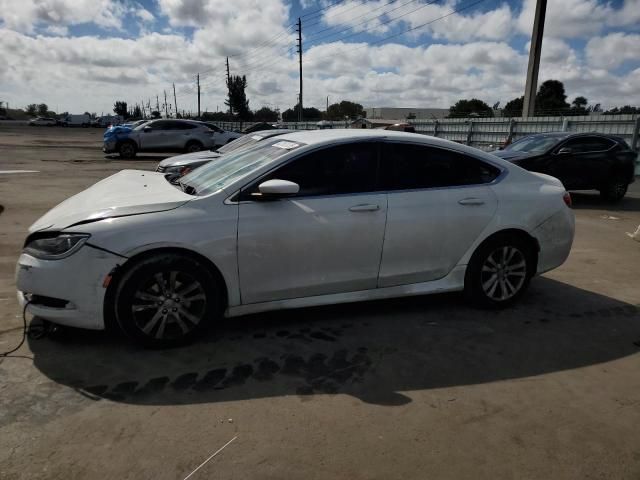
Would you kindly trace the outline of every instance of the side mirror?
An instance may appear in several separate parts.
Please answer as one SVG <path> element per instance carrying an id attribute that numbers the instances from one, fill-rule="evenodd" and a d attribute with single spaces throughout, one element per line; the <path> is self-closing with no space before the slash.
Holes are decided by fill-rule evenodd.
<path id="1" fill-rule="evenodd" d="M 572 149 L 568 147 L 564 147 L 557 151 L 558 156 L 559 155 L 569 154 L 572 153 Z"/>
<path id="2" fill-rule="evenodd" d="M 147 126 L 143 128 L 143 131 L 148 133 L 149 132 L 153 131 L 152 130 L 152 127 L 148 126 Z"/>
<path id="3" fill-rule="evenodd" d="M 298 193 L 300 188 L 298 184 L 293 182 L 277 179 L 273 179 L 261 183 L 258 188 L 261 196 L 266 199 L 273 199 L 296 194 Z"/>

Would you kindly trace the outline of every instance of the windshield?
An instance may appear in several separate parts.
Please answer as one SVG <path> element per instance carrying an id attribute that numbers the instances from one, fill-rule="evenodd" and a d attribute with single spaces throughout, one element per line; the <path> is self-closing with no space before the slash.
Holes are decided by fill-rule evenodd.
<path id="1" fill-rule="evenodd" d="M 264 138 L 263 136 L 247 134 L 217 149 L 217 152 L 224 154 L 224 153 L 228 153 L 242 147 L 248 147 L 258 142 Z"/>
<path id="2" fill-rule="evenodd" d="M 520 152 L 543 152 L 547 150 L 561 139 L 557 137 L 541 136 L 534 136 L 520 140 L 505 148 L 505 150 Z"/>
<path id="3" fill-rule="evenodd" d="M 252 147 L 240 149 L 223 156 L 218 160 L 206 164 L 181 178 L 179 182 L 196 195 L 200 196 L 207 195 L 224 188 L 230 184 L 278 158 L 303 145 L 301 143 L 285 141 L 275 139 L 269 142 L 261 142 Z"/>

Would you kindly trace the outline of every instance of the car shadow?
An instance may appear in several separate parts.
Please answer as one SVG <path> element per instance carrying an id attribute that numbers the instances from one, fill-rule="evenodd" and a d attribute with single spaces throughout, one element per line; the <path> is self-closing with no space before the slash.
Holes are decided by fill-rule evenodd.
<path id="1" fill-rule="evenodd" d="M 624 198 L 617 202 L 613 202 L 602 199 L 597 192 L 575 192 L 571 191 L 572 203 L 572 208 L 579 210 L 603 210 L 616 212 L 627 211 L 640 211 L 640 197 L 626 195 Z"/>
<path id="2" fill-rule="evenodd" d="M 289 395 L 349 394 L 365 402 L 389 406 L 405 404 L 412 400 L 405 392 L 522 378 L 597 364 L 640 353 L 640 308 L 547 278 L 532 281 L 531 289 L 518 305 L 502 311 L 477 310 L 466 305 L 459 293 L 266 313 L 227 320 L 197 344 L 169 350 L 146 350 L 135 347 L 116 335 L 68 329 L 52 338 L 29 340 L 36 368 L 53 381 L 73 388 L 87 397 L 134 404 L 184 404 L 228 401 Z"/>

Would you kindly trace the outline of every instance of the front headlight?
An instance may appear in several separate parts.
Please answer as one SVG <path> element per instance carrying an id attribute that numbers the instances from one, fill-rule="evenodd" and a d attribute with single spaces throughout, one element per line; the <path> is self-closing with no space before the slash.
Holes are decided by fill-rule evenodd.
<path id="1" fill-rule="evenodd" d="M 171 166 L 166 168 L 164 172 L 166 174 L 170 174 L 175 175 L 182 176 L 191 171 L 191 168 L 188 166 L 183 166 Z"/>
<path id="2" fill-rule="evenodd" d="M 78 250 L 86 241 L 91 236 L 87 234 L 61 234 L 54 237 L 39 238 L 29 241 L 25 246 L 23 251 L 37 258 L 48 260 L 52 260 L 64 258 L 69 256 Z"/>

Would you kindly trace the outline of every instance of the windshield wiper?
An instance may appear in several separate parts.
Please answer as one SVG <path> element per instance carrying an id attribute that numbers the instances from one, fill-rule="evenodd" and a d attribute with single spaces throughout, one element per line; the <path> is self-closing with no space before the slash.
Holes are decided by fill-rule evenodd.
<path id="1" fill-rule="evenodd" d="M 179 185 L 183 192 L 184 192 L 190 195 L 196 195 L 197 193 L 195 187 L 186 184 L 176 180 L 176 184 Z"/>

